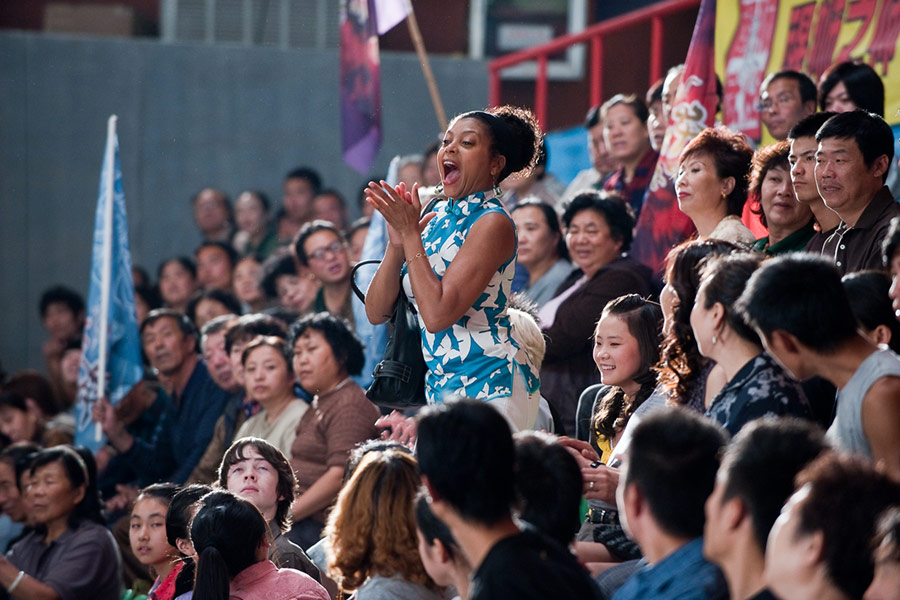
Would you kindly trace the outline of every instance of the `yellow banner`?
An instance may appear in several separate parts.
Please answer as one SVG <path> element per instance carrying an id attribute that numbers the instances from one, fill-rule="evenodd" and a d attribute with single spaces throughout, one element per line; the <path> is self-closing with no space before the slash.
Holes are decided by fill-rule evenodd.
<path id="1" fill-rule="evenodd" d="M 723 122 L 730 127 L 744 131 L 749 137 L 759 140 L 761 131 L 757 107 L 759 87 L 766 74 L 786 69 L 797 70 L 808 74 L 817 82 L 820 74 L 832 64 L 849 60 L 859 60 L 873 67 L 883 79 L 885 86 L 885 119 L 892 124 L 900 123 L 900 53 L 897 46 L 900 35 L 900 0 L 719 0 L 717 7 L 716 40 L 716 69 L 723 81 L 724 91 Z"/>

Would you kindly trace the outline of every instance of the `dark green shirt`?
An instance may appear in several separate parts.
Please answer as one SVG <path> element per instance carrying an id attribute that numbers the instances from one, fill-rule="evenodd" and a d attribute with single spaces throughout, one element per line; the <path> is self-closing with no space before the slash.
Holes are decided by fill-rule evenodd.
<path id="1" fill-rule="evenodd" d="M 782 240 L 771 246 L 769 244 L 769 237 L 764 237 L 757 240 L 753 245 L 753 249 L 771 256 L 779 255 L 791 252 L 800 252 L 806 250 L 806 245 L 815 233 L 814 225 L 814 220 L 810 219 L 808 223 L 799 229 L 795 231 Z"/>

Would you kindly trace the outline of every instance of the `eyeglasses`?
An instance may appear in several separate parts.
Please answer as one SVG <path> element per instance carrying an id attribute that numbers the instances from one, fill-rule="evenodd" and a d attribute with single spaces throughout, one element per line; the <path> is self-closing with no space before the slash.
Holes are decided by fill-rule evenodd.
<path id="1" fill-rule="evenodd" d="M 767 99 L 761 102 L 757 105 L 757 109 L 760 111 L 770 110 L 774 105 L 783 106 L 796 101 L 795 96 L 788 94 L 780 94 L 774 101 L 771 99 Z"/>
<path id="2" fill-rule="evenodd" d="M 344 247 L 343 243 L 339 241 L 336 241 L 325 247 L 320 248 L 308 254 L 308 258 L 311 260 L 318 261 L 324 260 L 328 254 L 336 255 L 343 251 Z"/>

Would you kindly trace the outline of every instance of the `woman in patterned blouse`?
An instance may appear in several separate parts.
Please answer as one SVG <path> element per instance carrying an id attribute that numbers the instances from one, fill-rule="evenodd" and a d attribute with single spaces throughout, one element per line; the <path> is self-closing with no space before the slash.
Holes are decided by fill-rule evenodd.
<path id="1" fill-rule="evenodd" d="M 539 377 L 512 334 L 507 309 L 516 256 L 516 232 L 512 220 L 500 202 L 498 184 L 513 173 L 528 172 L 533 165 L 542 136 L 532 113 L 522 109 L 502 107 L 461 114 L 452 120 L 436 157 L 441 175 L 441 198 L 434 211 L 422 217 L 417 184 L 408 190 L 404 183 L 392 188 L 384 182 L 368 184 L 367 201 L 386 218 L 391 241 L 367 294 L 366 309 L 369 320 L 376 324 L 388 321 L 401 288 L 417 308 L 426 366 L 426 397 L 431 404 L 453 396 L 468 396 L 492 403 L 517 430 L 533 427 L 537 413 Z"/>

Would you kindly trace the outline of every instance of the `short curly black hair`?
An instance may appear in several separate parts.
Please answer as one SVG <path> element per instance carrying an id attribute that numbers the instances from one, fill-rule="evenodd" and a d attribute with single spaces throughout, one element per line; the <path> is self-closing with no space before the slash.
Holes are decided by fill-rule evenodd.
<path id="1" fill-rule="evenodd" d="M 326 312 L 320 312 L 303 317 L 292 325 L 289 332 L 288 345 L 292 353 L 298 339 L 309 330 L 317 331 L 323 336 L 330 347 L 338 364 L 344 368 L 349 375 L 353 376 L 361 373 L 365 360 L 362 344 L 345 320 Z"/>
<path id="2" fill-rule="evenodd" d="M 569 228 L 576 214 L 585 210 L 592 210 L 602 215 L 610 229 L 613 238 L 622 242 L 621 250 L 623 253 L 628 251 L 632 242 L 635 219 L 631 208 L 621 197 L 614 193 L 594 191 L 579 193 L 568 205 L 563 213 L 562 220 L 565 227 Z"/>

